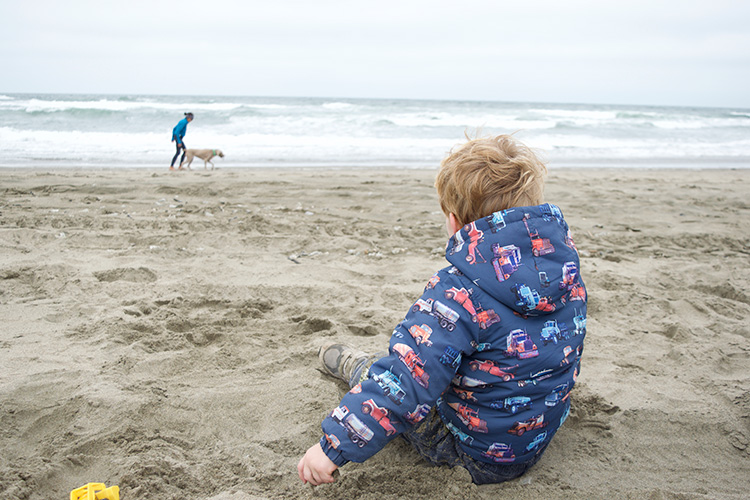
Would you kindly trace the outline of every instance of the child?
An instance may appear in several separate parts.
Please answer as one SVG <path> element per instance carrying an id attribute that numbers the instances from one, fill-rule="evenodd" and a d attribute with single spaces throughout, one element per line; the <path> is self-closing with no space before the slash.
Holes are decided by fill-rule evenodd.
<path id="1" fill-rule="evenodd" d="M 508 135 L 469 141 L 442 161 L 435 185 L 450 234 L 445 256 L 451 265 L 437 272 L 429 281 L 424 292 L 391 335 L 389 353 L 369 356 L 343 345 L 330 345 L 318 353 L 327 372 L 348 382 L 352 388 L 322 424 L 323 438 L 308 450 L 297 466 L 301 480 L 315 484 L 334 482 L 333 471 L 350 461 L 363 462 L 380 450 L 399 433 L 426 459 L 435 465 L 462 466 L 468 470 L 475 484 L 502 482 L 520 476 L 536 463 L 569 413 L 569 395 L 578 374 L 586 323 L 586 291 L 579 274 L 579 257 L 559 207 L 543 202 L 543 177 L 547 169 L 531 150 Z"/>

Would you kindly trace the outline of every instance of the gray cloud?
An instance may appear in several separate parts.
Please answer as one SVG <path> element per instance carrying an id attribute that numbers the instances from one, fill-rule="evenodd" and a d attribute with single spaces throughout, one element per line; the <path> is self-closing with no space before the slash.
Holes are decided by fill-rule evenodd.
<path id="1" fill-rule="evenodd" d="M 330 0 L 267 2 L 226 0 L 170 2 L 42 1 L 0 5 L 0 67 L 4 68 L 0 92 L 49 92 L 266 95 L 506 100 L 750 107 L 750 29 L 750 4 L 725 1 L 633 1 L 625 3 L 532 1 L 517 5 L 484 0 L 461 4 L 443 1 L 383 1 L 375 3 Z"/>

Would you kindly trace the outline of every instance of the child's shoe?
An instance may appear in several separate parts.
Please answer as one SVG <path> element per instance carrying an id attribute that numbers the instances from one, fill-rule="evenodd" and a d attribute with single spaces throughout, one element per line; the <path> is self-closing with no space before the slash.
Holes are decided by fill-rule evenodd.
<path id="1" fill-rule="evenodd" d="M 359 351 L 349 346 L 341 344 L 328 344 L 323 346 L 319 350 L 318 355 L 324 370 L 328 374 L 341 380 L 349 384 L 355 372 L 359 368 L 367 361 L 369 357 L 365 352 Z"/>

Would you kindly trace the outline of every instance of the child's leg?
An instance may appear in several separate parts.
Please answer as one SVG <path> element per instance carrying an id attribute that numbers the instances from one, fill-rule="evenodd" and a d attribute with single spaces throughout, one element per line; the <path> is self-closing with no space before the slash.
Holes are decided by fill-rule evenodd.
<path id="1" fill-rule="evenodd" d="M 424 421 L 402 435 L 424 459 L 435 465 L 446 465 L 451 468 L 458 466 L 464 467 L 470 474 L 474 483 L 479 484 L 499 483 L 513 479 L 522 475 L 542 457 L 543 449 L 538 453 L 532 461 L 521 464 L 494 464 L 482 462 L 474 459 L 464 452 L 459 445 L 459 441 L 450 431 L 440 417 L 437 411 L 433 408 Z"/>
<path id="2" fill-rule="evenodd" d="M 341 344 L 333 344 L 321 347 L 319 351 L 319 358 L 326 372 L 330 375 L 346 382 L 352 387 L 369 377 L 369 369 L 375 362 L 388 354 L 387 352 L 380 352 L 375 354 L 369 355 L 363 351 L 359 351 L 349 346 Z"/>
<path id="3" fill-rule="evenodd" d="M 369 369 L 375 362 L 388 355 L 388 352 L 379 352 L 369 356 L 356 365 L 352 371 L 352 374 L 348 382 L 349 386 L 352 387 L 369 378 Z"/>
<path id="4" fill-rule="evenodd" d="M 421 456 L 434 465 L 446 465 L 451 467 L 463 465 L 456 449 L 457 445 L 456 440 L 442 421 L 434 407 L 427 415 L 422 422 L 402 434 L 403 438 L 410 443 Z"/>

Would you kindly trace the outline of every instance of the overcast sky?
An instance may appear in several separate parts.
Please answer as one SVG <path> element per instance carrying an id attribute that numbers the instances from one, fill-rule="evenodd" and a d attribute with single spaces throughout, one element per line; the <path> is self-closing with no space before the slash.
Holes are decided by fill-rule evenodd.
<path id="1" fill-rule="evenodd" d="M 356 97 L 452 99 L 739 107 L 750 108 L 750 2 L 743 0 L 630 0 L 626 2 L 581 1 L 385 0 L 364 2 L 353 0 L 215 0 L 167 2 L 156 0 L 85 1 L 81 0 L 0 0 L 0 93 L 210 94 L 215 95 Z"/>

